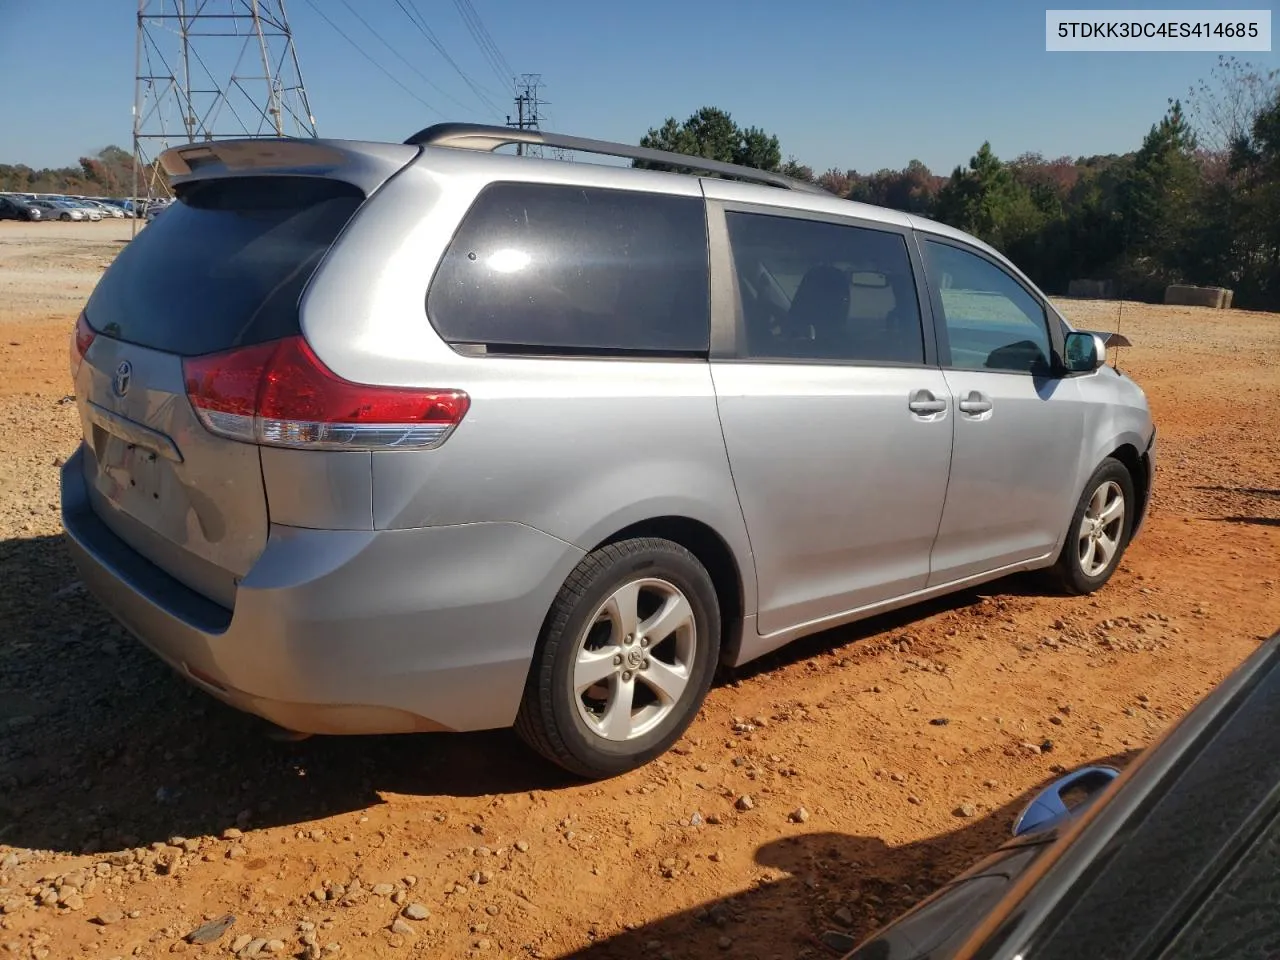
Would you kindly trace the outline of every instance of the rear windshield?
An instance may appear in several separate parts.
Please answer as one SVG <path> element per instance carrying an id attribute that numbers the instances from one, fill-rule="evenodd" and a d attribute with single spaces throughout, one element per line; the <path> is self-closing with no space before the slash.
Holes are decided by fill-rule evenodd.
<path id="1" fill-rule="evenodd" d="M 108 336 L 177 355 L 191 356 L 267 341 L 299 332 L 298 299 L 318 263 L 365 197 L 358 188 L 344 182 L 320 178 L 275 176 L 214 180 L 179 187 L 178 200 L 138 233 L 103 276 L 85 307 L 89 325 Z"/>

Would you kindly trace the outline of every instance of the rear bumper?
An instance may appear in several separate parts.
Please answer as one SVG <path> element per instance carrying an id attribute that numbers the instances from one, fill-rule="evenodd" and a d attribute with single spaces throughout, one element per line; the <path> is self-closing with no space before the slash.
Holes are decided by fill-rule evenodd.
<path id="1" fill-rule="evenodd" d="M 509 726 L 514 720 L 542 621 L 562 583 L 584 552 L 522 523 L 496 522 L 390 531 L 326 531 L 272 525 L 267 547 L 238 588 L 234 611 L 218 606 L 167 575 L 116 537 L 89 507 L 79 451 L 62 467 L 62 516 L 73 556 L 85 585 L 139 640 L 193 683 L 232 706 L 299 732 L 341 734 L 484 729 Z"/>

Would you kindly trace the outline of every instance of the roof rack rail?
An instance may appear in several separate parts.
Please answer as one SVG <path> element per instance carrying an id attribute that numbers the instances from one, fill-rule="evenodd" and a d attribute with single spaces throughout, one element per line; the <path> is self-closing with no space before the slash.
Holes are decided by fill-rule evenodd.
<path id="1" fill-rule="evenodd" d="M 446 147 L 491 152 L 502 146 L 514 144 L 539 145 L 586 153 L 626 158 L 674 167 L 684 167 L 737 179 L 805 192 L 829 195 L 823 188 L 782 174 L 695 156 L 620 143 L 525 129 L 515 129 L 493 125 L 452 122 L 427 126 L 403 142 L 408 145 Z"/>

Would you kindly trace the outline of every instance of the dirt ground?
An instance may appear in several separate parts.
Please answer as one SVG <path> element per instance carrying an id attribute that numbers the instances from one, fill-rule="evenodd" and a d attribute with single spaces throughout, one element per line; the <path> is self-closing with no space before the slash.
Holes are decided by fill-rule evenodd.
<path id="1" fill-rule="evenodd" d="M 1099 759 L 1123 763 L 1165 729 L 1280 624 L 1280 430 L 1280 315 L 1123 304 L 1122 331 L 1136 343 L 1120 360 L 1147 390 L 1160 426 L 1160 466 L 1149 523 L 1111 584 L 1093 599 L 1063 599 L 1022 577 L 809 639 L 723 679 L 678 749 L 647 768 L 602 784 L 572 783 L 530 756 L 510 733 L 269 742 L 256 724 L 190 688 L 132 642 L 82 591 L 59 536 L 57 468 L 78 440 L 67 370 L 68 333 L 81 302 L 131 226 L 130 223 L 0 225 L 0 689 L 0 945 L 14 958 L 228 956 L 233 947 L 285 956 L 430 957 L 823 957 L 822 930 L 869 933 L 1003 839 L 1019 807 L 1057 771 Z M 1118 304 L 1063 302 L 1067 315 L 1086 326 L 1112 329 Z M 234 913 L 235 925 L 213 945 L 189 946 L 180 939 L 202 922 Z"/>

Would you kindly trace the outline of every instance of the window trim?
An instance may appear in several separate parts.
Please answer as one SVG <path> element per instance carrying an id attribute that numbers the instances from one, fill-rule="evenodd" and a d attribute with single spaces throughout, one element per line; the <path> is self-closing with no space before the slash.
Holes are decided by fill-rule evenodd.
<path id="1" fill-rule="evenodd" d="M 911 227 L 862 217 L 845 216 L 816 211 L 740 201 L 706 199 L 710 247 L 712 332 L 711 361 L 792 366 L 910 369 L 937 368 L 939 353 L 933 306 L 925 280 L 924 266 L 920 251 L 913 240 Z M 743 213 L 857 228 L 898 235 L 903 239 L 916 290 L 920 316 L 923 356 L 922 362 L 758 357 L 746 355 L 741 294 L 727 223 L 727 213 Z"/>
<path id="2" fill-rule="evenodd" d="M 423 315 L 434 335 L 447 347 L 457 355 L 476 360 L 530 359 L 598 362 L 661 362 L 706 363 L 715 347 L 716 329 L 711 275 L 706 286 L 709 327 L 707 347 L 694 351 L 683 350 L 570 347 L 533 344 L 507 344 L 448 339 L 437 326 L 430 309 L 431 294 L 450 254 L 470 216 L 487 192 L 499 187 L 545 188 L 564 190 L 601 191 L 638 197 L 677 198 L 701 204 L 706 258 L 709 275 L 713 256 L 705 196 L 681 192 L 669 192 L 557 180 L 527 180 L 514 177 L 486 181 L 470 198 L 456 222 L 428 278 L 422 300 Z"/>
<path id="3" fill-rule="evenodd" d="M 924 270 L 931 305 L 936 318 L 935 333 L 938 342 L 939 362 L 943 369 L 988 374 L 998 374 L 1029 377 L 1042 380 L 1062 379 L 1064 367 L 1063 358 L 1064 345 L 1059 323 L 1050 323 L 1051 310 L 1046 299 L 1017 272 L 1010 270 L 1009 265 L 976 246 L 951 237 L 915 229 L 915 241 Z M 956 366 L 952 360 L 944 309 L 936 279 L 928 269 L 924 242 L 932 242 L 957 249 L 976 256 L 1004 274 L 1026 293 L 1042 309 L 1042 321 L 1050 348 L 1050 369 L 1046 375 L 1039 376 L 1031 371 Z"/>

